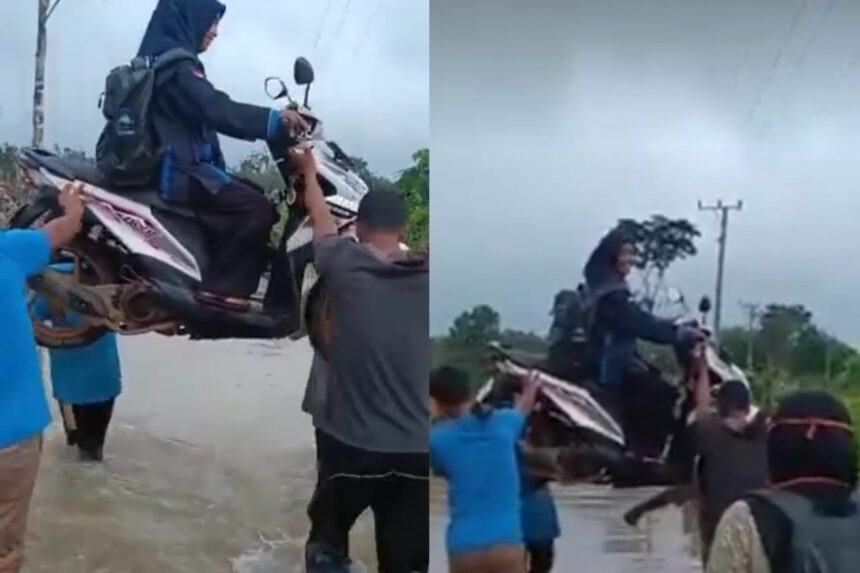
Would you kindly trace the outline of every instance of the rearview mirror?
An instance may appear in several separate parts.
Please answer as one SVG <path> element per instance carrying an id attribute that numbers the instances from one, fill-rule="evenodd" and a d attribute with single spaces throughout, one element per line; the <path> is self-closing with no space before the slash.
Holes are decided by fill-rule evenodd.
<path id="1" fill-rule="evenodd" d="M 270 77 L 265 79 L 265 91 L 274 101 L 285 97 L 289 97 L 288 90 L 284 82 L 279 77 Z"/>
<path id="2" fill-rule="evenodd" d="M 308 60 L 304 57 L 300 57 L 295 60 L 294 67 L 294 80 L 297 85 L 310 85 L 314 80 L 314 71 L 312 66 Z"/>
<path id="3" fill-rule="evenodd" d="M 700 313 L 705 314 L 709 313 L 712 307 L 711 301 L 708 296 L 703 296 L 700 300 L 698 307 Z"/>

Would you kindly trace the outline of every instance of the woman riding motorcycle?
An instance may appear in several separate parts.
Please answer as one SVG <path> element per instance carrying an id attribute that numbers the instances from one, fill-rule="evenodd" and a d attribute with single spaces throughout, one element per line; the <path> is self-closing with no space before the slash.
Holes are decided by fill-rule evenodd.
<path id="1" fill-rule="evenodd" d="M 202 299 L 218 303 L 230 297 L 246 298 L 255 292 L 266 263 L 266 247 L 275 216 L 274 208 L 261 192 L 227 174 L 217 133 L 250 141 L 273 138 L 286 126 L 306 127 L 300 115 L 293 111 L 284 111 L 234 102 L 228 95 L 215 89 L 206 76 L 204 66 L 196 56 L 208 49 L 218 33 L 218 25 L 226 10 L 225 6 L 216 0 L 159 0 L 143 37 L 138 56 L 155 59 L 169 50 L 181 47 L 191 55 L 159 71 L 153 98 L 152 120 L 161 145 L 165 152 L 160 172 L 159 192 L 165 201 L 190 205 L 201 212 L 201 222 L 210 233 L 212 260 L 203 273 Z"/>
<path id="2" fill-rule="evenodd" d="M 662 446 L 658 437 L 668 430 L 665 424 L 671 424 L 676 390 L 664 382 L 659 373 L 642 360 L 637 351 L 637 339 L 663 345 L 691 346 L 706 337 L 699 329 L 679 325 L 657 317 L 640 307 L 634 300 L 626 278 L 633 267 L 635 259 L 634 241 L 617 228 L 605 236 L 592 253 L 584 269 L 588 298 L 587 308 L 589 341 L 592 357 L 592 373 L 597 382 L 599 400 L 619 416 L 630 440 L 639 444 L 630 444 L 635 448 L 651 450 Z"/>

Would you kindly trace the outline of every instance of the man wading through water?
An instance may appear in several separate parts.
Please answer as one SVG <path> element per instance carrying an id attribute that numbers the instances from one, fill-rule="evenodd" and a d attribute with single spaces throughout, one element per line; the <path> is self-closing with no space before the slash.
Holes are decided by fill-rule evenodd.
<path id="1" fill-rule="evenodd" d="M 699 457 L 698 468 L 699 522 L 701 535 L 703 562 L 707 563 L 707 557 L 716 527 L 722 513 L 733 503 L 743 495 L 766 485 L 768 477 L 766 449 L 766 417 L 760 412 L 751 418 L 751 397 L 748 388 L 740 381 L 730 380 L 723 383 L 717 391 L 716 412 L 712 409 L 711 391 L 708 368 L 703 355 L 698 352 L 695 365 L 696 438 Z"/>
<path id="2" fill-rule="evenodd" d="M 311 525 L 306 551 L 306 568 L 309 573 L 346 573 L 349 569 L 349 532 L 358 516 L 369 507 L 374 514 L 378 570 L 382 573 L 426 572 L 428 567 L 429 508 L 428 391 L 430 352 L 428 333 L 428 262 L 426 257 L 412 257 L 400 247 L 409 215 L 404 199 L 394 192 L 369 192 L 360 203 L 357 219 L 357 240 L 340 235 L 317 180 L 315 160 L 309 152 L 300 152 L 291 158 L 304 183 L 302 197 L 314 226 L 316 266 L 328 294 L 331 313 L 331 329 L 323 406 L 313 417 L 317 430 L 318 482 L 308 509 Z"/>
<path id="3" fill-rule="evenodd" d="M 703 353 L 705 347 L 699 347 L 694 358 L 691 382 L 695 400 L 696 423 L 691 427 L 695 434 L 698 459 L 696 484 L 671 488 L 641 504 L 625 514 L 624 519 L 631 525 L 635 525 L 644 514 L 672 503 L 679 505 L 691 499 L 697 500 L 703 564 L 707 562 L 707 557 L 716 527 L 722 513 L 735 501 L 747 493 L 765 486 L 768 478 L 766 450 L 766 417 L 761 412 L 751 417 L 751 397 L 748 389 L 742 382 L 731 380 L 723 383 L 717 393 L 715 410 L 712 398 L 708 367 Z"/>
<path id="4" fill-rule="evenodd" d="M 39 464 L 43 431 L 50 424 L 51 418 L 44 391 L 39 357 L 26 297 L 26 280 L 44 270 L 49 263 L 52 251 L 69 243 L 80 230 L 84 208 L 75 187 L 68 185 L 58 199 L 65 213 L 37 230 L 0 231 L 0 359 L 0 573 L 19 573 L 24 562 L 24 542 L 28 513 Z"/>

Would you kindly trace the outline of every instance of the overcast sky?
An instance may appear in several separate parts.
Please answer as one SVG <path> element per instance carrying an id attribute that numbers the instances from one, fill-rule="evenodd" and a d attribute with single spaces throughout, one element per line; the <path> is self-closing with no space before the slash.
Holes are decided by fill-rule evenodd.
<path id="1" fill-rule="evenodd" d="M 739 301 L 805 303 L 824 327 L 855 344 L 860 343 L 860 265 L 856 263 L 860 231 L 860 2 L 844 0 L 658 0 L 494 1 L 492 11 L 481 1 L 434 0 L 431 15 L 431 49 L 433 160 L 432 238 L 434 253 L 431 306 L 432 329 L 440 333 L 461 310 L 482 302 L 493 304 L 511 327 L 546 330 L 551 297 L 560 287 L 576 285 L 585 259 L 602 234 L 620 217 L 644 218 L 654 213 L 690 218 L 703 231 L 699 257 L 671 268 L 669 279 L 692 299 L 713 291 L 718 225 L 713 215 L 697 212 L 697 200 L 744 199 L 745 209 L 731 217 L 726 273 L 725 322 L 740 321 Z"/>
<path id="2" fill-rule="evenodd" d="M 429 51 L 428 38 L 429 0 L 223 0 L 228 7 L 217 41 L 202 58 L 213 83 L 237 100 L 269 105 L 262 86 L 265 77 L 280 74 L 292 87 L 292 63 L 297 56 L 307 56 L 316 67 L 316 82 L 311 91 L 311 105 L 325 121 L 327 136 L 338 141 L 348 153 L 366 158 L 372 169 L 388 174 L 409 166 L 414 150 L 429 146 Z M 47 82 L 46 143 L 92 151 L 103 122 L 96 104 L 108 69 L 134 56 L 156 0 L 63 0 L 49 22 L 49 48 Z M 0 140 L 20 144 L 30 142 L 37 0 L 1 0 L 0 11 Z M 253 145 L 225 140 L 228 160 L 235 163 L 253 149 Z"/>

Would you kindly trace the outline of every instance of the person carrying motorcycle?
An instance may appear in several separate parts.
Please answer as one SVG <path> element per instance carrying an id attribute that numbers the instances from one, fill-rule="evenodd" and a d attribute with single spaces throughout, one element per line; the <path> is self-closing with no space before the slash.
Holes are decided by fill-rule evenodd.
<path id="1" fill-rule="evenodd" d="M 669 423 L 674 399 L 674 389 L 663 383 L 658 374 L 642 360 L 637 351 L 637 340 L 643 340 L 657 344 L 691 347 L 705 338 L 704 332 L 697 328 L 677 324 L 657 317 L 636 303 L 626 279 L 633 267 L 635 259 L 635 248 L 632 239 L 619 229 L 614 229 L 605 236 L 591 254 L 584 268 L 584 274 L 588 294 L 587 311 L 592 374 L 596 380 L 601 401 L 612 410 L 619 410 L 627 432 L 634 441 L 638 439 L 636 428 L 657 432 L 657 425 Z M 633 402 L 637 402 L 643 408 L 638 408 Z"/>
<path id="2" fill-rule="evenodd" d="M 158 78 L 153 96 L 152 122 L 164 153 L 158 177 L 160 197 L 168 202 L 189 205 L 200 212 L 203 225 L 210 234 L 212 260 L 203 272 L 203 283 L 199 293 L 202 299 L 216 302 L 231 298 L 246 298 L 255 292 L 266 263 L 266 248 L 271 228 L 275 221 L 275 210 L 263 193 L 228 174 L 217 134 L 251 141 L 275 138 L 284 128 L 307 129 L 307 124 L 293 109 L 284 111 L 235 102 L 225 93 L 217 90 L 207 78 L 204 66 L 196 56 L 207 50 L 217 36 L 219 24 L 226 11 L 226 6 L 216 0 L 159 0 L 140 45 L 138 56 L 156 59 L 169 50 L 180 48 L 194 55 L 167 66 L 157 73 L 169 76 Z"/>

